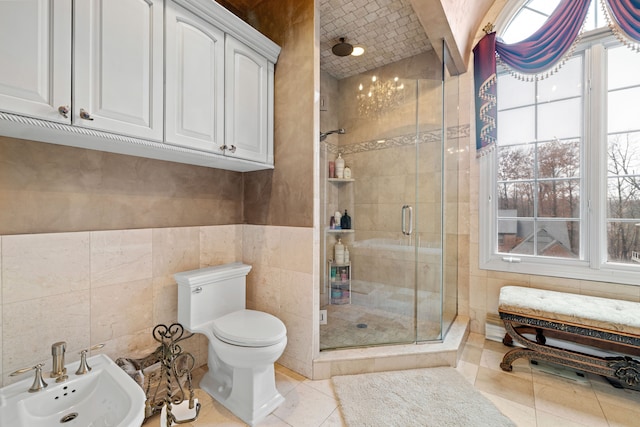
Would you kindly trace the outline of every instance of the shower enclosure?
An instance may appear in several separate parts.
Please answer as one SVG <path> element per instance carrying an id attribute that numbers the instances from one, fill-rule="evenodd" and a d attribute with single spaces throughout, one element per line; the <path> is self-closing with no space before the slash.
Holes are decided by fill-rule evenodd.
<path id="1" fill-rule="evenodd" d="M 442 340 L 457 313 L 458 234 L 457 230 L 458 168 L 458 78 L 449 75 L 438 55 L 433 51 L 371 71 L 339 80 L 322 72 L 321 93 L 326 108 L 321 108 L 320 120 L 321 130 L 344 129 L 344 133 L 327 133 L 321 143 L 321 199 L 322 249 L 324 272 L 321 283 L 320 308 L 326 311 L 326 324 L 320 325 L 320 350 L 354 347 L 413 343 Z M 339 152 L 351 171 L 351 179 L 330 177 L 328 163 L 335 160 Z M 337 229 L 331 225 L 331 217 L 346 210 L 353 220 L 351 230 Z M 349 253 L 348 260 L 335 259 L 334 248 L 339 239 Z"/>

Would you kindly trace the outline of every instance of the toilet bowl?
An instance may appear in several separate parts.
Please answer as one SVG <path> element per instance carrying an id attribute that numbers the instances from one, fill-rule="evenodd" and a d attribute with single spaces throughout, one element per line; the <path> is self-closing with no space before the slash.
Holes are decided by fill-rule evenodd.
<path id="1" fill-rule="evenodd" d="M 188 331 L 204 334 L 208 339 L 208 371 L 200 381 L 200 387 L 246 423 L 253 425 L 263 419 L 279 406 L 285 400 L 275 387 L 274 363 L 282 354 L 287 344 L 286 327 L 278 318 L 267 313 L 246 309 L 246 276 L 252 267 L 241 263 L 234 263 L 174 274 L 178 287 L 178 320 Z"/>

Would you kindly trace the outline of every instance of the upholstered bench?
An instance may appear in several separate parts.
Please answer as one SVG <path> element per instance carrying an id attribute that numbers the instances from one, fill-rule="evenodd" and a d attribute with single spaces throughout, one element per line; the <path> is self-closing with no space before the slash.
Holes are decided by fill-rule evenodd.
<path id="1" fill-rule="evenodd" d="M 514 340 L 525 348 L 515 348 L 505 353 L 500 367 L 506 371 L 511 371 L 513 361 L 519 358 L 533 359 L 555 363 L 592 373 L 623 382 L 629 387 L 640 389 L 640 346 L 640 303 L 514 286 L 506 286 L 501 289 L 499 300 L 499 314 L 504 323 L 507 334 L 502 342 L 506 345 L 512 345 Z M 547 345 L 547 338 L 554 338 L 554 345 Z M 535 335 L 535 341 L 524 336 Z"/>

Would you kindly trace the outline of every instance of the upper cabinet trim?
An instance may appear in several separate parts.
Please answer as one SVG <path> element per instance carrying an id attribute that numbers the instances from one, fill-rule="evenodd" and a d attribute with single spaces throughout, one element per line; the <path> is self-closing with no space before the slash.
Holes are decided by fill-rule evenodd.
<path id="1" fill-rule="evenodd" d="M 173 0 L 173 2 L 181 5 L 199 16 L 238 40 L 250 46 L 260 54 L 266 57 L 268 61 L 276 63 L 281 49 L 282 48 L 267 37 L 241 19 L 219 4 L 212 0 Z"/>

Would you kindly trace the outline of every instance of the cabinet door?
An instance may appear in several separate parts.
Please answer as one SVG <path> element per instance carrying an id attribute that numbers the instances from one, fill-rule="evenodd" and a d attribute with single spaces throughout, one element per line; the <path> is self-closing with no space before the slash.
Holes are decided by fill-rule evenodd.
<path id="1" fill-rule="evenodd" d="M 57 108 L 71 106 L 71 0 L 0 0 L 0 56 L 2 63 L 0 67 L 0 110 L 17 114 L 63 123 L 70 123 L 70 118 L 58 112 Z"/>
<path id="2" fill-rule="evenodd" d="M 226 155 L 266 163 L 268 158 L 269 146 L 268 122 L 269 108 L 268 88 L 269 78 L 269 65 L 267 59 L 228 35 L 226 39 L 226 60 L 225 91 L 226 99 L 225 120 L 226 126 L 225 133 Z"/>
<path id="3" fill-rule="evenodd" d="M 162 140 L 163 132 L 163 2 L 159 0 L 74 0 L 74 86 L 73 123 L 80 126 L 148 139 Z M 90 114 L 90 118 L 81 118 L 81 109 Z"/>
<path id="4" fill-rule="evenodd" d="M 165 38 L 166 86 L 165 97 L 166 107 L 165 140 L 169 143 L 223 154 L 221 148 L 224 144 L 224 33 L 183 8 L 169 1 L 165 12 L 166 16 Z"/>

